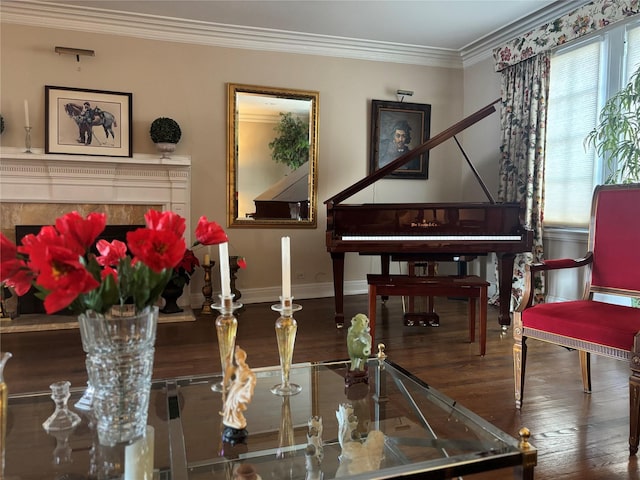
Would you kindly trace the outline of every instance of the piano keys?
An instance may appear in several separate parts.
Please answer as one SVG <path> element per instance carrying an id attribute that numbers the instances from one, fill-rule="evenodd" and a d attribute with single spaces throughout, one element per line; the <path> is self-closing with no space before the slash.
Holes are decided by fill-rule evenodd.
<path id="1" fill-rule="evenodd" d="M 341 202 L 427 150 L 433 148 L 449 138 L 455 139 L 455 135 L 495 111 L 494 105 L 497 101 L 461 121 L 327 200 L 327 219 L 326 246 L 332 258 L 335 302 L 335 321 L 338 328 L 344 324 L 343 298 L 344 266 L 344 253 L 356 252 L 362 255 L 379 255 L 382 261 L 381 270 L 383 274 L 389 274 L 389 261 L 391 256 L 409 261 L 441 261 L 448 258 L 485 255 L 493 251 L 497 256 L 499 265 L 500 305 L 499 323 L 504 326 L 510 325 L 509 310 L 514 259 L 516 254 L 532 250 L 533 234 L 524 227 L 521 216 L 522 210 L 520 204 L 496 203 L 490 195 L 486 186 L 464 152 L 465 157 L 490 202 L 366 204 L 342 204 Z"/>

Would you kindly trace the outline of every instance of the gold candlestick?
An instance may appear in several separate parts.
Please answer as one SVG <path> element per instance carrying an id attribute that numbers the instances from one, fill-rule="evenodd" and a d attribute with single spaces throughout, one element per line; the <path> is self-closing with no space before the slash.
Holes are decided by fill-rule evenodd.
<path id="1" fill-rule="evenodd" d="M 205 299 L 202 305 L 201 313 L 207 315 L 213 314 L 213 311 L 211 307 L 213 303 L 212 293 L 213 293 L 211 274 L 211 271 L 216 262 L 214 262 L 207 264 L 203 264 L 202 266 L 204 270 L 204 285 L 201 289 Z"/>
<path id="2" fill-rule="evenodd" d="M 277 395 L 284 396 L 294 395 L 300 392 L 302 388 L 299 385 L 290 383 L 289 379 L 297 329 L 297 323 L 293 316 L 293 311 L 298 311 L 302 309 L 301 305 L 292 304 L 292 298 L 281 298 L 281 303 L 271 306 L 272 310 L 280 312 L 280 316 L 277 320 L 275 326 L 281 369 L 282 383 L 271 388 L 271 392 Z"/>
<path id="3" fill-rule="evenodd" d="M 212 385 L 212 390 L 218 392 L 226 392 L 228 386 L 224 382 L 224 375 L 227 366 L 232 359 L 234 354 L 237 329 L 237 319 L 233 314 L 234 311 L 242 307 L 242 304 L 233 301 L 233 295 L 226 297 L 220 296 L 220 303 L 211 306 L 221 313 L 216 319 L 216 329 L 218 341 L 223 379 L 219 382 Z"/>

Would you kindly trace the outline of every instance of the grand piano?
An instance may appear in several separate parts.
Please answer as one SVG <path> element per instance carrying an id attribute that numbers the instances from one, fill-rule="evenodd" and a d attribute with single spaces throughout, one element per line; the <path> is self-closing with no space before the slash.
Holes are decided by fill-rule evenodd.
<path id="1" fill-rule="evenodd" d="M 509 308 L 510 304 L 514 257 L 518 253 L 531 251 L 533 243 L 533 233 L 522 224 L 521 205 L 512 203 L 496 203 L 455 136 L 462 131 L 496 111 L 496 101 L 469 116 L 325 201 L 327 212 L 326 246 L 331 255 L 333 266 L 336 326 L 340 328 L 344 323 L 344 260 L 346 252 L 357 252 L 362 255 L 379 255 L 381 259 L 381 272 L 388 275 L 390 259 L 422 261 L 439 261 L 452 260 L 458 257 L 472 257 L 493 252 L 497 255 L 498 263 L 500 310 L 498 320 L 505 329 L 510 323 Z M 488 202 L 367 204 L 343 204 L 342 202 L 408 162 L 413 158 L 437 146 L 452 137 L 456 142 L 488 199 Z"/>

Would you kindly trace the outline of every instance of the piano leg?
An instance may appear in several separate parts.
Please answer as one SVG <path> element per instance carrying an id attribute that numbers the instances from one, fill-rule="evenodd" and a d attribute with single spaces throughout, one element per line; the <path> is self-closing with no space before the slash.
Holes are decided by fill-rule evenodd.
<path id="1" fill-rule="evenodd" d="M 391 258 L 390 254 L 381 254 L 381 274 L 384 275 L 388 276 L 390 272 L 390 264 Z M 381 296 L 381 299 L 384 306 L 389 297 L 387 296 Z"/>
<path id="2" fill-rule="evenodd" d="M 510 311 L 510 307 L 512 291 L 513 275 L 513 269 L 515 257 L 515 254 L 511 253 L 497 253 L 498 261 L 499 287 L 499 297 L 500 303 L 498 321 L 501 326 L 505 329 L 511 324 Z"/>
<path id="3" fill-rule="evenodd" d="M 331 255 L 333 266 L 334 295 L 335 309 L 335 322 L 337 328 L 342 328 L 344 324 L 344 262 L 345 256 L 344 252 L 332 252 Z"/>

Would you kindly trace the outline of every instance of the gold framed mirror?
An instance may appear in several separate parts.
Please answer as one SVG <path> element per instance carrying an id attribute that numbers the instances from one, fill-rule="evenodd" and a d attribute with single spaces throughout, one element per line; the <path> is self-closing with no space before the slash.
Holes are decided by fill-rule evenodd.
<path id="1" fill-rule="evenodd" d="M 258 227 L 315 228 L 317 223 L 317 197 L 318 110 L 319 92 L 256 86 L 228 83 L 228 227 Z"/>

